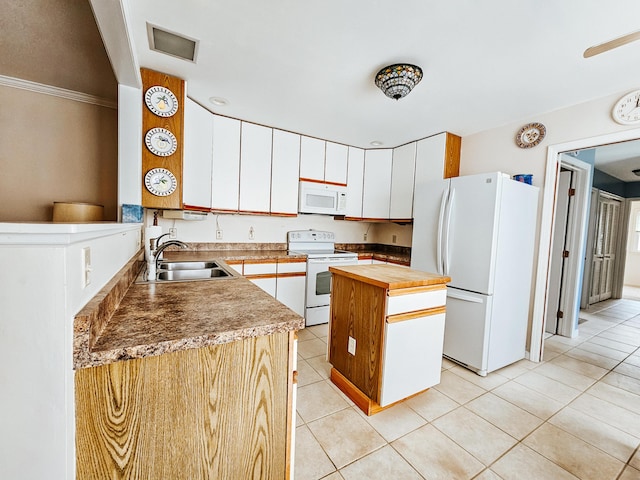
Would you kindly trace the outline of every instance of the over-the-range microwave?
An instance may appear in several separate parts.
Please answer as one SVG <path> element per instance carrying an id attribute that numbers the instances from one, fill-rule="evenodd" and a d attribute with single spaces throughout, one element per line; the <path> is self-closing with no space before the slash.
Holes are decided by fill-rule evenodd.
<path id="1" fill-rule="evenodd" d="M 332 215 L 344 215 L 346 212 L 346 203 L 347 199 L 346 190 L 346 186 L 308 181 L 300 181 L 299 190 L 299 213 L 312 213 Z"/>

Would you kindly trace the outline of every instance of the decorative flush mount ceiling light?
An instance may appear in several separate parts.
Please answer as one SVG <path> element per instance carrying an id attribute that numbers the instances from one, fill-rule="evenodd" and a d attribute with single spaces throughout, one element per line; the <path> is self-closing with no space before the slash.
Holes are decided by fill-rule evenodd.
<path id="1" fill-rule="evenodd" d="M 375 84 L 389 97 L 397 100 L 407 95 L 422 79 L 423 73 L 420 67 L 409 64 L 395 64 L 383 68 L 375 75 Z"/>

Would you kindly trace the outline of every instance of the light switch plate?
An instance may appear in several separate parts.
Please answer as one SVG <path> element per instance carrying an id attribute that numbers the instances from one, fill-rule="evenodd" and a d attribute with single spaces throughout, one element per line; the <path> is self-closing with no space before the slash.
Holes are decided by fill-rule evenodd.
<path id="1" fill-rule="evenodd" d="M 348 338 L 348 353 L 355 356 L 356 348 L 356 339 L 350 336 Z"/>
<path id="2" fill-rule="evenodd" d="M 83 289 L 91 283 L 91 256 L 90 247 L 82 247 L 81 262 L 82 284 Z"/>

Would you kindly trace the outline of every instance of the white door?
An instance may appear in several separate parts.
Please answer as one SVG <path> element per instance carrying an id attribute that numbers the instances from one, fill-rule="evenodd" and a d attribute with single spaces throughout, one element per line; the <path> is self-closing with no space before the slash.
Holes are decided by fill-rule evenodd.
<path id="1" fill-rule="evenodd" d="M 616 255 L 617 233 L 619 226 L 621 202 L 618 198 L 613 198 L 601 192 L 598 199 L 598 214 L 596 225 L 592 263 L 592 271 L 590 295 L 590 304 L 605 300 L 612 297 L 614 267 Z"/>
<path id="2" fill-rule="evenodd" d="M 547 298 L 547 308 L 545 328 L 546 332 L 554 334 L 558 333 L 559 316 L 561 296 L 563 267 L 564 263 L 563 252 L 565 251 L 567 224 L 570 200 L 569 191 L 571 187 L 572 171 L 566 170 L 559 173 L 559 183 L 556 198 L 556 204 L 555 227 L 552 243 L 551 257 L 549 271 L 549 284 Z"/>

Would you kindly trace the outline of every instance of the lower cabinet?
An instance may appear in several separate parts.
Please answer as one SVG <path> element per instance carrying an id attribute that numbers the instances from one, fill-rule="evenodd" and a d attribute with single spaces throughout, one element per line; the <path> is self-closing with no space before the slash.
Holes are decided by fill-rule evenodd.
<path id="1" fill-rule="evenodd" d="M 293 454 L 295 422 L 295 386 L 296 332 L 284 332 L 224 344 L 120 362 L 79 370 L 75 373 L 76 409 L 76 447 L 77 479 L 214 479 L 218 480 L 255 479 L 293 479 Z"/>

